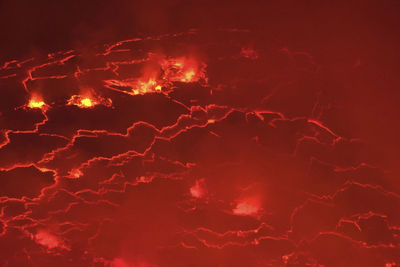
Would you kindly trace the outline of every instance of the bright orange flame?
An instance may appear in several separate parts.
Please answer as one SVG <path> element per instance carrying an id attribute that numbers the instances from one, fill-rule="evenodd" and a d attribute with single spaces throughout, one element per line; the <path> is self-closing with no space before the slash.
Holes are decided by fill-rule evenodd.
<path id="1" fill-rule="evenodd" d="M 33 109 L 34 108 L 40 108 L 40 109 L 44 108 L 46 104 L 45 103 L 45 102 L 37 97 L 32 97 L 29 102 L 28 105 L 28 107 Z"/>
<path id="2" fill-rule="evenodd" d="M 261 207 L 258 199 L 248 198 L 250 199 L 244 199 L 239 201 L 236 206 L 233 210 L 233 213 L 237 215 L 254 215 L 258 213 Z"/>
<path id="3" fill-rule="evenodd" d="M 78 95 L 73 95 L 68 101 L 68 105 L 73 105 L 77 106 L 81 108 L 90 108 L 96 105 L 97 103 L 98 102 L 89 97 L 86 97 Z"/>
<path id="4" fill-rule="evenodd" d="M 109 88 L 120 90 L 119 88 L 124 87 L 131 88 L 131 91 L 124 91 L 124 92 L 135 95 L 142 95 L 148 93 L 161 92 L 162 90 L 162 86 L 156 79 L 152 78 L 148 79 L 137 79 L 115 80 L 105 80 L 105 82 Z"/>
<path id="5" fill-rule="evenodd" d="M 161 62 L 161 66 L 164 72 L 164 80 L 171 81 L 178 81 L 187 83 L 188 82 L 194 82 L 198 81 L 203 78 L 205 78 L 205 65 L 198 62 L 192 58 L 186 58 L 173 58 L 164 60 Z"/>
<path id="6" fill-rule="evenodd" d="M 81 99 L 81 105 L 87 107 L 92 107 L 93 105 L 92 100 L 89 98 L 85 98 Z"/>
<path id="7" fill-rule="evenodd" d="M 195 75 L 196 74 L 194 70 L 189 70 L 184 73 L 184 78 L 181 79 L 182 82 L 190 82 L 194 79 Z"/>
<path id="8" fill-rule="evenodd" d="M 161 91 L 162 88 L 161 85 L 157 84 L 157 82 L 155 79 L 151 78 L 150 79 L 146 81 L 142 81 L 142 80 L 137 81 L 137 84 L 132 90 L 135 95 L 142 94 L 151 93 L 157 91 Z"/>
<path id="9" fill-rule="evenodd" d="M 193 58 L 181 57 L 182 58 L 157 59 L 158 66 L 155 68 L 144 70 L 145 74 L 140 78 L 130 78 L 122 80 L 110 79 L 112 80 L 104 80 L 106 87 L 114 90 L 133 95 L 140 95 L 157 92 L 162 92 L 163 88 L 167 88 L 173 82 L 180 82 L 189 83 L 203 80 L 207 82 L 205 71 L 206 64 L 197 61 Z"/>
<path id="10" fill-rule="evenodd" d="M 110 106 L 113 104 L 112 103 L 111 99 L 105 99 L 98 96 L 96 97 L 85 95 L 87 96 L 77 95 L 73 95 L 68 101 L 67 105 L 73 105 L 77 106 L 81 108 L 91 108 L 97 105 L 101 104 L 106 106 Z"/>

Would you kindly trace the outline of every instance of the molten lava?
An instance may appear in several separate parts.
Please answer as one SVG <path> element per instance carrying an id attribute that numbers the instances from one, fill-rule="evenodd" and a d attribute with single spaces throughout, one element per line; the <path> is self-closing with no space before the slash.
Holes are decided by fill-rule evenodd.
<path id="1" fill-rule="evenodd" d="M 42 109 L 46 107 L 46 105 L 44 101 L 39 97 L 35 96 L 33 96 L 29 101 L 28 105 L 26 105 L 30 108 L 35 109 L 35 108 Z"/>
<path id="2" fill-rule="evenodd" d="M 164 72 L 164 79 L 171 82 L 177 81 L 187 83 L 196 82 L 202 79 L 206 81 L 205 71 L 206 65 L 197 61 L 193 58 L 180 57 L 182 58 L 172 58 L 166 59 L 161 62 L 161 66 Z"/>
<path id="3" fill-rule="evenodd" d="M 162 91 L 162 85 L 154 79 L 150 77 L 150 79 L 137 79 L 115 80 L 106 80 L 104 81 L 107 87 L 113 90 L 116 90 L 127 94 L 134 95 L 144 95 L 144 94 L 160 92 Z"/>
<path id="4" fill-rule="evenodd" d="M 364 99 L 364 88 L 368 87 L 374 64 L 357 62 L 372 62 L 379 51 L 375 48 L 370 52 L 345 43 L 323 45 L 322 51 L 314 51 L 318 44 L 287 44 L 282 33 L 269 38 L 269 32 L 219 28 L 215 31 L 192 31 L 124 40 L 110 44 L 93 46 L 78 42 L 79 49 L 62 51 L 21 60 L 11 60 L 0 64 L 0 243 L 0 266 L 66 267 L 187 266 L 278 266 L 287 267 L 398 266 L 400 262 L 400 191 L 396 186 L 397 177 L 387 170 L 387 156 L 369 139 L 358 138 L 357 114 L 364 114 L 352 106 Z M 363 120 L 369 125 L 384 121 L 390 112 L 376 119 L 369 112 Z M 395 120 L 381 125 L 373 134 L 393 130 L 397 124 Z M 376 78 L 370 87 L 386 89 L 385 84 Z M 289 40 L 302 39 L 303 34 L 290 32 Z M 344 55 L 326 53 L 344 46 Z M 343 101 L 355 89 L 355 101 Z M 37 8 L 21 14 L 31 19 Z M 331 41 L 332 31 L 318 40 Z M 95 15 L 109 21 L 118 17 Z M 367 31 L 357 31 L 356 37 L 377 27 L 369 27 Z M 336 16 L 330 26 L 340 21 Z M 77 19 L 68 17 L 68 24 Z M 395 60 L 389 64 L 395 70 Z M 382 72 L 382 79 L 390 73 Z M 346 30 L 354 26 L 345 24 Z M 356 12 L 348 13 L 357 18 Z"/>
<path id="5" fill-rule="evenodd" d="M 69 172 L 70 176 L 70 177 L 74 178 L 78 178 L 83 175 L 82 171 L 78 169 L 73 169 Z"/>
<path id="6" fill-rule="evenodd" d="M 161 85 L 159 85 L 155 79 L 148 79 L 147 81 L 143 81 L 139 80 L 137 83 L 136 88 L 133 88 L 133 94 L 137 95 L 139 94 L 143 94 L 155 92 L 160 92 L 162 88 Z"/>
<path id="7" fill-rule="evenodd" d="M 87 107 L 92 107 L 94 104 L 90 98 L 82 98 L 80 102 L 82 106 Z"/>
<path id="8" fill-rule="evenodd" d="M 95 100 L 88 97 L 77 95 L 73 95 L 68 101 L 68 105 L 74 105 L 83 108 L 90 108 L 98 104 Z"/>
<path id="9" fill-rule="evenodd" d="M 109 107 L 113 104 L 111 99 L 106 99 L 99 97 L 94 97 L 90 95 L 74 95 L 68 100 L 67 105 L 73 105 L 77 106 L 81 108 L 92 108 L 97 105 L 103 105 Z"/>

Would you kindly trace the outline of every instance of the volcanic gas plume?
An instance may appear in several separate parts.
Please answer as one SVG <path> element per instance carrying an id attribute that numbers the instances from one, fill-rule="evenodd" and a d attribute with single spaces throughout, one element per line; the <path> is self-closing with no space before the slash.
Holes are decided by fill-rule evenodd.
<path id="1" fill-rule="evenodd" d="M 110 266 L 114 267 L 139 266 L 394 266 L 400 264 L 400 195 L 392 191 L 381 163 L 381 151 L 361 138 L 345 136 L 338 126 L 344 118 L 320 83 L 323 67 L 309 52 L 294 50 L 272 40 L 267 42 L 259 34 L 243 29 L 220 29 L 211 31 L 192 30 L 173 34 L 157 35 L 98 45 L 85 50 L 71 50 L 1 63 L 0 86 L 2 96 L 0 102 L 0 175 L 1 181 L 0 266 Z"/>

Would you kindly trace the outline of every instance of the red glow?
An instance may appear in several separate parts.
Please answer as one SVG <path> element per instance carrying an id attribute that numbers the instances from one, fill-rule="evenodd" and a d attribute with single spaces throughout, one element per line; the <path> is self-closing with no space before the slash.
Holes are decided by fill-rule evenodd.
<path id="1" fill-rule="evenodd" d="M 161 66 L 164 72 L 164 79 L 170 81 L 178 81 L 187 83 L 200 81 L 198 80 L 206 78 L 205 73 L 205 64 L 200 63 L 196 60 L 192 58 L 180 57 L 182 58 L 172 58 L 161 61 Z"/>
<path id="2" fill-rule="evenodd" d="M 206 192 L 204 181 L 204 179 L 199 179 L 201 180 L 196 180 L 195 184 L 190 188 L 190 192 L 193 197 L 196 198 L 200 198 L 204 197 L 204 196 Z"/>
<path id="3" fill-rule="evenodd" d="M 137 95 L 138 94 L 145 94 L 151 92 L 157 92 L 161 91 L 161 87 L 154 79 L 150 79 L 146 81 L 138 81 L 137 88 L 135 89 L 133 89 L 133 94 Z"/>
<path id="4" fill-rule="evenodd" d="M 152 93 L 161 92 L 162 90 L 162 85 L 154 79 L 153 78 L 149 78 L 149 79 L 142 80 L 136 79 L 129 79 L 121 81 L 119 80 L 109 80 L 103 81 L 111 88 L 130 88 L 130 90 L 128 91 L 120 91 L 133 95 L 143 95 L 148 93 Z"/>
<path id="5" fill-rule="evenodd" d="M 89 97 L 74 95 L 68 101 L 68 105 L 75 105 L 82 108 L 90 108 L 98 104 L 97 102 Z"/>
<path id="6" fill-rule="evenodd" d="M 111 265 L 113 267 L 129 267 L 131 266 L 127 264 L 123 259 L 117 258 L 115 259 L 114 259 Z"/>
<path id="7" fill-rule="evenodd" d="M 104 99 L 100 97 L 94 97 L 89 94 L 85 94 L 87 95 L 74 95 L 68 100 L 67 105 L 73 105 L 77 106 L 81 108 L 92 108 L 97 105 L 103 105 L 108 106 L 108 107 L 112 105 L 112 103 L 111 99 Z"/>
<path id="8" fill-rule="evenodd" d="M 52 249 L 58 247 L 63 246 L 61 241 L 55 236 L 46 231 L 40 230 L 35 236 L 35 238 L 36 242 L 50 249 Z"/>
<path id="9" fill-rule="evenodd" d="M 260 202 L 257 198 L 247 198 L 238 201 L 234 209 L 233 208 L 233 213 L 237 215 L 255 215 L 259 212 L 261 207 Z"/>
<path id="10" fill-rule="evenodd" d="M 253 60 L 255 60 L 259 58 L 257 51 L 256 51 L 253 49 L 249 47 L 243 47 L 241 50 L 241 55 L 246 58 Z"/>
<path id="11" fill-rule="evenodd" d="M 73 178 L 78 178 L 84 174 L 78 169 L 72 169 L 70 172 L 70 176 Z"/>
<path id="12" fill-rule="evenodd" d="M 245 1 L 135 1 L 71 3 L 61 1 L 9 1 L 0 7 L 0 25 L 6 38 L 0 44 L 0 150 L 0 266 L 80 267 L 229 266 L 325 267 L 358 266 L 400 266 L 400 209 L 398 103 L 400 86 L 397 23 L 400 10 L 392 0 L 381 3 L 335 3 L 328 5 L 316 0 L 309 4 L 260 1 L 256 5 Z"/>

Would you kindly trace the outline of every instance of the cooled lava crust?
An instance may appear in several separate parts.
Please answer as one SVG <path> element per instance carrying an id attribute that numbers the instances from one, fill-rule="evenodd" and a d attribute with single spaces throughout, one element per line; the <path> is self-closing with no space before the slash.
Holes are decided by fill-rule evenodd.
<path id="1" fill-rule="evenodd" d="M 325 88 L 341 85 L 323 82 L 324 68 L 310 53 L 291 49 L 251 31 L 240 29 L 220 29 L 212 32 L 192 30 L 179 33 L 136 38 L 90 47 L 86 50 L 71 50 L 1 63 L 0 75 L 0 100 L 0 189 L 1 193 L 0 266 L 99 266 L 288 266 L 395 266 L 400 263 L 400 196 L 392 190 L 381 164 L 383 159 L 378 148 L 356 136 L 347 135 L 343 125 L 347 119 Z M 361 72 L 362 64 L 357 60 L 345 70 L 353 76 Z"/>

